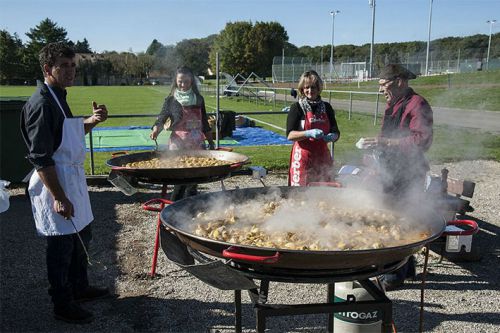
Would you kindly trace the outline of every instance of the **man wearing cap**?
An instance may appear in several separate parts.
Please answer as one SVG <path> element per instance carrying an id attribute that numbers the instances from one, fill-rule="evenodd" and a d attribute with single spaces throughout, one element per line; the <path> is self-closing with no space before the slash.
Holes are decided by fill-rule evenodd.
<path id="1" fill-rule="evenodd" d="M 433 137 L 433 117 L 432 110 L 428 102 L 409 87 L 408 80 L 417 78 L 414 74 L 399 64 L 389 64 L 380 72 L 379 90 L 384 96 L 387 102 L 381 132 L 378 137 L 365 139 L 365 144 L 376 146 L 381 151 L 382 183 L 384 192 L 399 196 L 409 194 L 414 190 L 423 191 L 426 173 L 429 169 L 429 165 L 424 155 L 431 145 Z"/>
<path id="2" fill-rule="evenodd" d="M 380 168 L 379 172 L 384 193 L 390 194 L 400 199 L 407 199 L 424 191 L 426 174 L 429 169 L 429 165 L 424 155 L 431 145 L 433 137 L 433 115 L 432 110 L 428 102 L 409 87 L 408 80 L 417 78 L 415 74 L 399 64 L 388 64 L 381 70 L 379 82 L 379 90 L 384 96 L 387 102 L 381 132 L 378 137 L 364 139 L 364 145 L 375 147 L 380 151 Z M 410 257 L 408 264 L 392 274 L 386 274 L 384 283 L 389 290 L 403 284 L 405 278 L 414 276 L 415 272 L 414 258 Z"/>

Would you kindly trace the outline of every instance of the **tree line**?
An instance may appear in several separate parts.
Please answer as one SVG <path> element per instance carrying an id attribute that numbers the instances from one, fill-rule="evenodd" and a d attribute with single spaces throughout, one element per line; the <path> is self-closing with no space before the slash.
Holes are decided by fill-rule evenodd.
<path id="1" fill-rule="evenodd" d="M 289 42 L 288 34 L 279 22 L 228 22 L 222 32 L 203 38 L 183 40 L 174 45 L 164 45 L 155 38 L 144 53 L 105 51 L 99 54 L 93 52 L 86 38 L 81 41 L 74 42 L 68 39 L 66 30 L 48 17 L 26 33 L 28 41 L 24 44 L 16 33 L 12 34 L 5 30 L 0 30 L 0 84 L 32 84 L 42 76 L 38 61 L 38 53 L 43 46 L 51 42 L 66 42 L 79 54 L 77 71 L 77 75 L 83 85 L 108 84 L 116 83 L 116 77 L 123 84 L 133 84 L 137 82 L 146 82 L 153 77 L 169 77 L 179 65 L 189 66 L 199 75 L 208 76 L 214 72 L 216 67 L 216 54 L 219 54 L 220 70 L 234 75 L 238 73 L 246 76 L 253 72 L 263 77 L 270 76 L 274 57 L 279 56 L 308 58 L 312 62 L 330 62 L 330 45 L 297 47 Z M 430 45 L 433 60 L 455 60 L 457 56 L 463 59 L 486 59 L 489 36 L 479 34 L 465 37 L 449 37 L 433 40 Z M 422 41 L 374 44 L 374 69 L 379 68 L 388 62 L 397 62 L 404 63 L 410 56 L 425 54 L 427 43 Z M 358 46 L 349 44 L 334 46 L 334 61 L 351 62 L 369 62 L 370 44 Z M 500 32 L 492 35 L 490 59 L 500 58 Z"/>

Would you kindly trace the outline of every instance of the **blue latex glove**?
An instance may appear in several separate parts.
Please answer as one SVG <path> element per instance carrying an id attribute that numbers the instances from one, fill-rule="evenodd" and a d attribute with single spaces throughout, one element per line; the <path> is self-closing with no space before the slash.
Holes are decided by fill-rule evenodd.
<path id="1" fill-rule="evenodd" d="M 329 133 L 326 135 L 324 135 L 323 140 L 327 142 L 333 142 L 337 140 L 339 136 L 338 133 L 332 132 L 334 133 Z"/>
<path id="2" fill-rule="evenodd" d="M 319 139 L 323 138 L 324 134 L 322 130 L 320 129 L 312 129 L 310 130 L 306 130 L 304 133 L 307 138 Z"/>

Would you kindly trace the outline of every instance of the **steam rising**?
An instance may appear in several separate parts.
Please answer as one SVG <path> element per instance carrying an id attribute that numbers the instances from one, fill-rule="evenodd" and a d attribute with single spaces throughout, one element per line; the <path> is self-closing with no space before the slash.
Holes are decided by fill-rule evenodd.
<path id="1" fill-rule="evenodd" d="M 357 191 L 341 189 L 317 188 L 286 188 L 282 194 L 281 188 L 263 189 L 255 189 L 239 190 L 215 193 L 201 205 L 192 206 L 187 203 L 200 202 L 196 197 L 185 201 L 183 209 L 174 216 L 174 224 L 181 229 L 199 236 L 232 243 L 264 247 L 311 250 L 343 250 L 376 248 L 396 246 L 417 242 L 436 232 L 436 227 L 429 226 L 436 221 L 425 218 L 421 222 L 410 214 L 393 212 L 381 195 L 365 191 Z"/>

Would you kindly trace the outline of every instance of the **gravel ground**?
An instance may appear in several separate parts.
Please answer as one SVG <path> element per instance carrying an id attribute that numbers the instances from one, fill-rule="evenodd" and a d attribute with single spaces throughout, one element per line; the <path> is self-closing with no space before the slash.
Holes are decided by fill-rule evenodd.
<path id="1" fill-rule="evenodd" d="M 234 332 L 233 292 L 219 290 L 203 283 L 170 262 L 160 249 L 156 279 L 149 277 L 157 214 L 141 210 L 141 203 L 159 196 L 159 188 L 143 189 L 130 198 L 111 187 L 91 186 L 90 193 L 96 220 L 93 224 L 94 236 L 90 259 L 96 262 L 89 270 L 93 284 L 109 286 L 118 297 L 84 304 L 95 314 L 95 321 L 86 325 L 72 325 L 53 320 L 51 303 L 46 290 L 45 247 L 44 239 L 36 236 L 28 199 L 23 188 L 11 189 L 11 208 L 0 216 L 1 261 L 0 332 L 11 332 L 222 332 Z M 424 328 L 426 332 L 498 332 L 500 325 L 500 298 L 498 272 L 500 254 L 497 236 L 500 230 L 500 163 L 489 161 L 467 161 L 445 165 L 450 171 L 450 177 L 469 179 L 477 183 L 471 205 L 476 209 L 468 216 L 479 223 L 481 230 L 474 238 L 472 255 L 453 258 L 446 256 L 441 263 L 438 255 L 431 253 L 425 296 Z M 398 332 L 417 332 L 419 325 L 420 282 L 410 281 L 403 290 L 388 292 L 388 296 L 393 302 L 394 319 Z M 270 283 L 269 304 L 316 303 L 323 302 L 326 297 L 326 285 Z M 275 317 L 267 319 L 267 327 L 269 332 L 324 332 L 326 328 L 326 315 Z M 243 292 L 243 331 L 250 332 L 255 330 L 255 318 L 249 297 Z M 261 182 L 240 176 L 224 181 L 227 188 L 242 187 L 261 187 Z M 264 181 L 268 185 L 286 185 L 285 175 L 269 175 Z M 220 190 L 220 183 L 201 185 L 203 191 Z M 422 270 L 423 257 L 419 254 L 417 270 Z M 435 165 L 432 170 L 438 174 L 443 165 Z"/>

